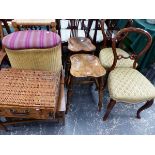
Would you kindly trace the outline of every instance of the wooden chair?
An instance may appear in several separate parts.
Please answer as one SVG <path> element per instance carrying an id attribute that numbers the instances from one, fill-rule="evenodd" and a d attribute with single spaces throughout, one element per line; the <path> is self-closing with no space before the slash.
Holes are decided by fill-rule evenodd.
<path id="1" fill-rule="evenodd" d="M 108 88 L 110 96 L 110 101 L 107 107 L 106 113 L 105 114 L 103 118 L 104 122 L 107 119 L 112 109 L 117 102 L 121 102 L 130 104 L 133 103 L 146 102 L 142 107 L 138 109 L 137 114 L 137 118 L 140 118 L 140 112 L 147 108 L 148 108 L 153 104 L 153 100 L 155 97 L 155 87 L 151 84 L 149 80 L 138 71 L 136 69 L 136 65 L 139 58 L 148 50 L 151 45 L 152 41 L 152 38 L 150 34 L 146 31 L 142 29 L 131 27 L 127 28 L 125 28 L 119 31 L 114 37 L 112 41 L 112 47 L 114 58 L 113 62 L 108 78 Z M 120 41 L 125 38 L 126 35 L 131 32 L 138 33 L 144 35 L 144 37 L 146 37 L 147 42 L 143 49 L 137 54 L 135 52 L 126 56 L 122 54 L 117 52 L 116 44 L 118 40 L 119 41 Z M 123 60 L 121 59 L 130 59 L 134 62 L 132 68 L 126 67 L 116 67 L 119 60 Z"/>
<path id="2" fill-rule="evenodd" d="M 3 45 L 2 46 L 1 44 L 0 51 L 0 66 L 2 62 L 3 61 L 5 56 L 6 56 L 6 53 L 4 48 Z M 2 41 L 2 40 L 4 36 L 2 24 L 1 20 L 0 22 L 0 39 L 2 45 Z"/>
<path id="3" fill-rule="evenodd" d="M 3 24 L 3 25 L 6 30 L 7 34 L 10 34 L 11 32 L 11 30 L 9 26 L 8 22 L 10 22 L 14 19 L 0 19 L 0 20 Z"/>

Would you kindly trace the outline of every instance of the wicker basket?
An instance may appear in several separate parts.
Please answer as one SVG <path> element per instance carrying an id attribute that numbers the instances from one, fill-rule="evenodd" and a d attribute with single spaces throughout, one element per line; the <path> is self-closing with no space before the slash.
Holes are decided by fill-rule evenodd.
<path id="1" fill-rule="evenodd" d="M 29 70 L 9 69 L 2 69 L 0 72 L 0 105 L 0 116 L 7 117 L 27 118 L 40 119 L 48 119 L 51 117 L 55 117 L 55 114 L 57 110 L 57 105 L 60 99 L 59 100 L 60 90 L 60 72 L 58 73 L 54 73 L 46 71 L 35 71 Z"/>
<path id="2" fill-rule="evenodd" d="M 14 50 L 6 48 L 5 49 L 11 64 L 12 68 L 19 69 L 26 69 L 37 70 L 41 70 L 55 72 L 60 72 L 61 70 L 62 65 L 61 56 L 61 44 L 60 44 L 57 46 L 52 48 L 36 49 L 30 49 Z"/>

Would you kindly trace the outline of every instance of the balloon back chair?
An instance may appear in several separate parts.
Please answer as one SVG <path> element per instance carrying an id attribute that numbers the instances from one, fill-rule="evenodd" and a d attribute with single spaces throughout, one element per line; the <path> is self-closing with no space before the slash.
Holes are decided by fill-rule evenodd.
<path id="1" fill-rule="evenodd" d="M 140 57 L 146 52 L 147 52 L 152 42 L 152 38 L 150 34 L 146 31 L 142 29 L 138 28 L 130 27 L 129 28 L 125 28 L 119 31 L 114 37 L 112 41 L 112 47 L 114 58 L 114 59 L 108 78 L 108 88 L 110 97 L 110 101 L 107 107 L 106 113 L 105 114 L 103 118 L 104 122 L 108 117 L 112 109 L 117 102 L 122 102 L 131 105 L 131 103 L 135 103 L 146 102 L 142 107 L 138 109 L 137 114 L 137 118 L 140 118 L 140 112 L 147 108 L 149 108 L 153 103 L 155 96 L 155 88 L 147 78 L 138 71 L 136 69 L 137 62 Z M 117 41 L 121 41 L 131 32 L 142 34 L 146 39 L 146 44 L 141 51 L 137 54 L 135 52 L 126 56 L 122 54 L 117 52 L 117 48 L 116 47 Z M 119 61 L 123 59 L 131 59 L 133 62 L 132 68 L 128 67 L 116 67 L 118 62 Z"/>
<path id="2" fill-rule="evenodd" d="M 5 122 L 0 122 L 0 126 L 6 129 L 6 125 L 14 124 L 21 122 L 40 121 L 45 120 L 52 120 L 64 121 L 65 119 L 64 114 L 65 110 L 64 91 L 64 83 L 63 79 L 64 77 L 62 68 L 61 55 L 61 41 L 59 35 L 54 32 L 43 30 L 25 30 L 14 32 L 4 37 L 2 42 L 11 64 L 11 68 L 5 69 L 1 68 L 0 81 L 0 85 L 1 89 L 0 94 L 0 102 L 1 100 L 0 109 L 0 116 L 7 118 Z M 22 25 L 26 23 L 26 25 L 30 26 L 31 22 L 23 21 L 19 23 L 14 21 L 14 25 Z M 36 26 L 44 24 L 40 21 Z M 32 27 L 36 24 L 32 20 Z"/>

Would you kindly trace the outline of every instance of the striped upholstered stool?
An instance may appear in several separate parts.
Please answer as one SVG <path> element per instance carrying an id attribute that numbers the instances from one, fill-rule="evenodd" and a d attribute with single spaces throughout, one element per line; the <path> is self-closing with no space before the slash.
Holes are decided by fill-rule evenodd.
<path id="1" fill-rule="evenodd" d="M 20 31 L 12 33 L 3 38 L 2 42 L 4 46 L 9 59 L 11 64 L 12 68 L 21 69 L 33 69 L 37 70 L 56 71 L 60 71 L 62 63 L 61 62 L 61 40 L 58 34 L 44 30 L 27 30 L 25 31 Z"/>

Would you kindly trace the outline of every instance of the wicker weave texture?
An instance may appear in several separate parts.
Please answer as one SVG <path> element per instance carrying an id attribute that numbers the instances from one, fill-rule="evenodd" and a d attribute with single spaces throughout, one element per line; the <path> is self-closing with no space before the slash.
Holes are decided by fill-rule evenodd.
<path id="1" fill-rule="evenodd" d="M 32 107 L 42 109 L 47 109 L 54 110 L 56 107 L 58 100 L 59 93 L 60 73 L 55 73 L 44 71 L 32 71 L 26 70 L 6 69 L 2 69 L 0 73 L 0 106 L 11 106 L 28 107 Z"/>
<path id="2" fill-rule="evenodd" d="M 61 56 L 61 45 L 59 45 L 57 46 L 52 48 L 40 49 L 31 49 L 17 50 L 13 50 L 5 48 L 7 54 L 11 64 L 12 68 L 18 69 L 22 69 L 39 70 L 55 72 L 60 72 L 61 70 L 62 65 Z"/>

